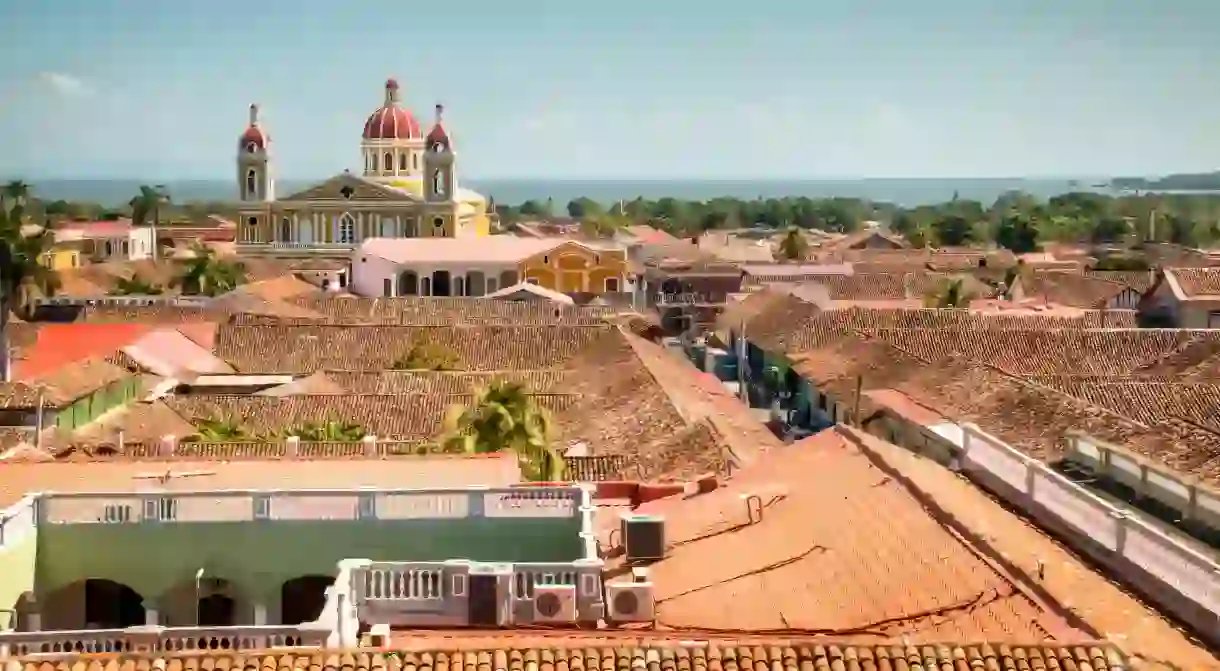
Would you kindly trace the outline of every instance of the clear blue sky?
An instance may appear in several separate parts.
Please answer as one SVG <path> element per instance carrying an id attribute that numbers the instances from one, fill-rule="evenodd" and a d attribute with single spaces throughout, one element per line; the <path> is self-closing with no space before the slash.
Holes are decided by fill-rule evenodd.
<path id="1" fill-rule="evenodd" d="M 283 179 L 323 177 L 359 164 L 358 144 L 364 118 L 381 104 L 383 80 L 398 77 L 410 108 L 429 122 L 434 101 L 444 101 L 464 175 L 480 178 L 739 178 L 1052 176 L 1156 173 L 1220 169 L 1220 3 L 1213 0 L 619 0 L 485 0 L 321 2 L 317 0 L 3 0 L 0 9 L 0 174 L 45 177 L 228 178 L 250 101 L 262 104 Z"/>

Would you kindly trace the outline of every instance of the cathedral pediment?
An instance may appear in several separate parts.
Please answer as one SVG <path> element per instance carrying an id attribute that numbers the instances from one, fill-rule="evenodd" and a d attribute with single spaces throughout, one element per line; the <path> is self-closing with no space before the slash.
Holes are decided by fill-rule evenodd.
<path id="1" fill-rule="evenodd" d="M 284 201 L 326 201 L 339 200 L 393 202 L 419 202 L 419 198 L 406 191 L 374 182 L 348 172 L 344 172 L 318 184 L 280 199 Z"/>

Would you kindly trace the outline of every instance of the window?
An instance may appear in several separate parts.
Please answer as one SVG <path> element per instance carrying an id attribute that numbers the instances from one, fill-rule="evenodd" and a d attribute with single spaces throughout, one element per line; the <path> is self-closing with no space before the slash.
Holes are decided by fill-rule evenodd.
<path id="1" fill-rule="evenodd" d="M 374 152 L 371 157 L 371 171 L 375 173 L 378 169 L 378 161 L 377 156 Z"/>
<path id="2" fill-rule="evenodd" d="M 446 196 L 446 185 L 444 175 L 441 170 L 436 170 L 433 172 L 432 185 L 434 194 L 441 196 Z"/>
<path id="3" fill-rule="evenodd" d="M 392 172 L 394 168 L 393 155 L 389 152 L 384 153 L 384 164 L 383 162 L 385 172 Z"/>
<path id="4" fill-rule="evenodd" d="M 246 145 L 246 149 L 247 153 L 253 154 L 257 152 L 258 148 L 254 142 L 251 142 Z"/>
<path id="5" fill-rule="evenodd" d="M 419 165 L 419 155 L 416 153 L 412 153 L 413 170 L 418 170 L 420 166 Z"/>
<path id="6" fill-rule="evenodd" d="M 618 278 L 610 277 L 612 278 L 606 278 L 605 283 L 605 291 L 608 293 L 615 293 L 620 291 Z"/>
<path id="7" fill-rule="evenodd" d="M 443 228 L 445 223 L 445 222 L 443 217 L 435 217 L 433 220 L 433 226 L 436 228 Z"/>
<path id="8" fill-rule="evenodd" d="M 345 185 L 340 191 L 340 193 L 344 199 L 349 200 L 353 197 L 355 190 L 349 185 Z"/>
<path id="9" fill-rule="evenodd" d="M 280 241 L 292 241 L 292 229 L 291 220 L 287 217 L 282 217 L 280 224 Z"/>
<path id="10" fill-rule="evenodd" d="M 340 217 L 339 228 L 339 242 L 343 244 L 350 244 L 355 242 L 355 221 L 353 216 L 349 213 L 345 213 Z"/>
<path id="11" fill-rule="evenodd" d="M 257 226 L 258 222 L 257 217 L 250 217 L 245 221 L 249 227 L 253 227 Z"/>
<path id="12" fill-rule="evenodd" d="M 392 295 L 393 281 L 389 278 L 383 278 L 383 296 L 388 297 Z"/>
<path id="13" fill-rule="evenodd" d="M 246 177 L 246 194 L 247 198 L 252 198 L 257 196 L 257 173 L 255 169 L 252 168 L 248 170 Z"/>
<path id="14" fill-rule="evenodd" d="M 400 154 L 400 159 L 399 163 L 401 172 L 407 172 L 409 168 L 408 163 L 408 153 Z"/>

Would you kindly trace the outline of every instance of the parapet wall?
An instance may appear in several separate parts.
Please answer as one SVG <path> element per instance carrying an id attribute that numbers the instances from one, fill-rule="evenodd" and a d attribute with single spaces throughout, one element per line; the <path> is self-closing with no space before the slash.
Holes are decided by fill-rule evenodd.
<path id="1" fill-rule="evenodd" d="M 1113 506 L 1039 461 L 1025 455 L 973 424 L 964 424 L 960 457 L 962 470 L 971 478 L 1038 520 L 1050 529 L 1057 531 L 1074 546 L 1138 589 L 1161 608 L 1191 625 L 1199 635 L 1215 646 L 1220 642 L 1220 564 L 1141 519 L 1139 515 Z"/>

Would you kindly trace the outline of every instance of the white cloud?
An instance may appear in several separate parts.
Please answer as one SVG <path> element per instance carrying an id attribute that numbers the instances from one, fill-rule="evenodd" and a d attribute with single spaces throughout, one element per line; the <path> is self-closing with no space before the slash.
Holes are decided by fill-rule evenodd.
<path id="1" fill-rule="evenodd" d="M 92 91 L 86 83 L 78 77 L 66 73 L 49 71 L 38 73 L 38 81 L 62 97 L 77 97 L 88 94 Z"/>

